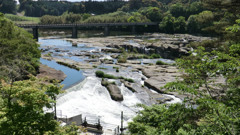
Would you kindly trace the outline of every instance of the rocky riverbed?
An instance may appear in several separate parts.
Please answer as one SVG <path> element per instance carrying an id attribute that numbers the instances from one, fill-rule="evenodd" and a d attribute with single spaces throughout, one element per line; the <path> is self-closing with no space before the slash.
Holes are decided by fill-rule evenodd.
<path id="1" fill-rule="evenodd" d="M 174 65 L 174 59 L 182 56 L 189 55 L 188 51 L 192 48 L 188 48 L 187 45 L 192 42 L 200 42 L 204 40 L 211 39 L 206 37 L 198 37 L 190 35 L 178 35 L 156 34 L 148 34 L 140 36 L 100 37 L 91 38 L 69 39 L 58 40 L 58 39 L 45 38 L 40 41 L 42 53 L 42 58 L 50 61 L 54 61 L 59 64 L 78 70 L 82 71 L 85 78 L 83 82 L 77 84 L 71 88 L 67 89 L 67 93 L 59 97 L 57 105 L 62 114 L 68 114 L 68 117 L 76 115 L 80 113 L 87 117 L 95 118 L 93 116 L 101 118 L 105 128 L 113 129 L 108 124 L 116 125 L 118 122 L 119 112 L 122 110 L 126 112 L 126 122 L 130 120 L 138 110 L 133 106 L 139 103 L 149 105 L 163 103 L 171 103 L 167 101 L 180 102 L 188 95 L 180 95 L 175 92 L 167 92 L 162 88 L 166 83 L 174 81 L 182 75 Z M 95 72 L 99 70 L 116 77 L 112 79 L 108 78 L 103 80 L 96 77 Z M 145 58 L 153 53 L 161 56 L 161 58 Z M 118 61 L 121 57 L 125 57 L 126 61 L 122 62 Z M 156 64 L 157 61 L 162 61 L 161 65 Z M 127 79 L 131 79 L 135 82 L 128 82 Z M 79 103 L 89 104 L 86 107 Z M 115 111 L 111 113 L 110 108 L 115 109 Z M 110 115 L 111 119 L 107 119 L 107 115 Z"/>

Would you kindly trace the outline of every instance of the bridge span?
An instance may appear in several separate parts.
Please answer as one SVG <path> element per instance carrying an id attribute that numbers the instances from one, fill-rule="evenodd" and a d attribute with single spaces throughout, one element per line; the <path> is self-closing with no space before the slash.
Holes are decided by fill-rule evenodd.
<path id="1" fill-rule="evenodd" d="M 142 23 L 89 23 L 71 24 L 17 24 L 18 27 L 25 28 L 31 28 L 33 31 L 34 40 L 35 39 L 39 40 L 38 39 L 38 29 L 72 29 L 72 38 L 77 38 L 78 34 L 78 29 L 81 28 L 99 27 L 103 27 L 104 29 L 104 36 L 108 36 L 110 33 L 110 28 L 113 27 L 122 27 L 126 26 L 131 27 L 131 30 L 133 34 L 136 33 L 136 26 L 144 26 L 142 27 L 149 26 L 156 26 L 156 29 L 158 29 L 158 27 L 159 23 L 151 22 L 144 22 Z"/>

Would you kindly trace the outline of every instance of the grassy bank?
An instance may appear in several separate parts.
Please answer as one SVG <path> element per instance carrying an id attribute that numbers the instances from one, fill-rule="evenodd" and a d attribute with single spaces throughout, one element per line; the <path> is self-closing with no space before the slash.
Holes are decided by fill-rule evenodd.
<path id="1" fill-rule="evenodd" d="M 36 24 L 40 22 L 40 18 L 36 17 L 31 17 L 21 16 L 10 14 L 5 14 L 5 17 L 9 19 L 17 24 Z"/>

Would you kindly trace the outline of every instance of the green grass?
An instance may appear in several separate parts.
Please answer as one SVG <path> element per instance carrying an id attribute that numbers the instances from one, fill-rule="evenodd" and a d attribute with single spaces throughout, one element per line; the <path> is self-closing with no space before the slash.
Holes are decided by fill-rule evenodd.
<path id="1" fill-rule="evenodd" d="M 40 22 L 40 18 L 36 17 L 31 17 L 21 16 L 10 14 L 5 14 L 5 17 L 18 24 L 33 24 L 34 23 L 35 24 Z"/>

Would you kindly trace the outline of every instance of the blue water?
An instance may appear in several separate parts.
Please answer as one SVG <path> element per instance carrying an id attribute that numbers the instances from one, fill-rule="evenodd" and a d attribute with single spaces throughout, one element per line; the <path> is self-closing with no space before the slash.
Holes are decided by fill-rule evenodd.
<path id="1" fill-rule="evenodd" d="M 84 80 L 85 76 L 84 76 L 82 71 L 78 71 L 74 69 L 69 68 L 65 66 L 60 65 L 54 61 L 49 61 L 41 58 L 40 61 L 41 63 L 57 70 L 60 70 L 66 74 L 68 76 L 60 83 L 64 85 L 63 89 L 69 88 L 70 87 L 75 84 Z"/>

